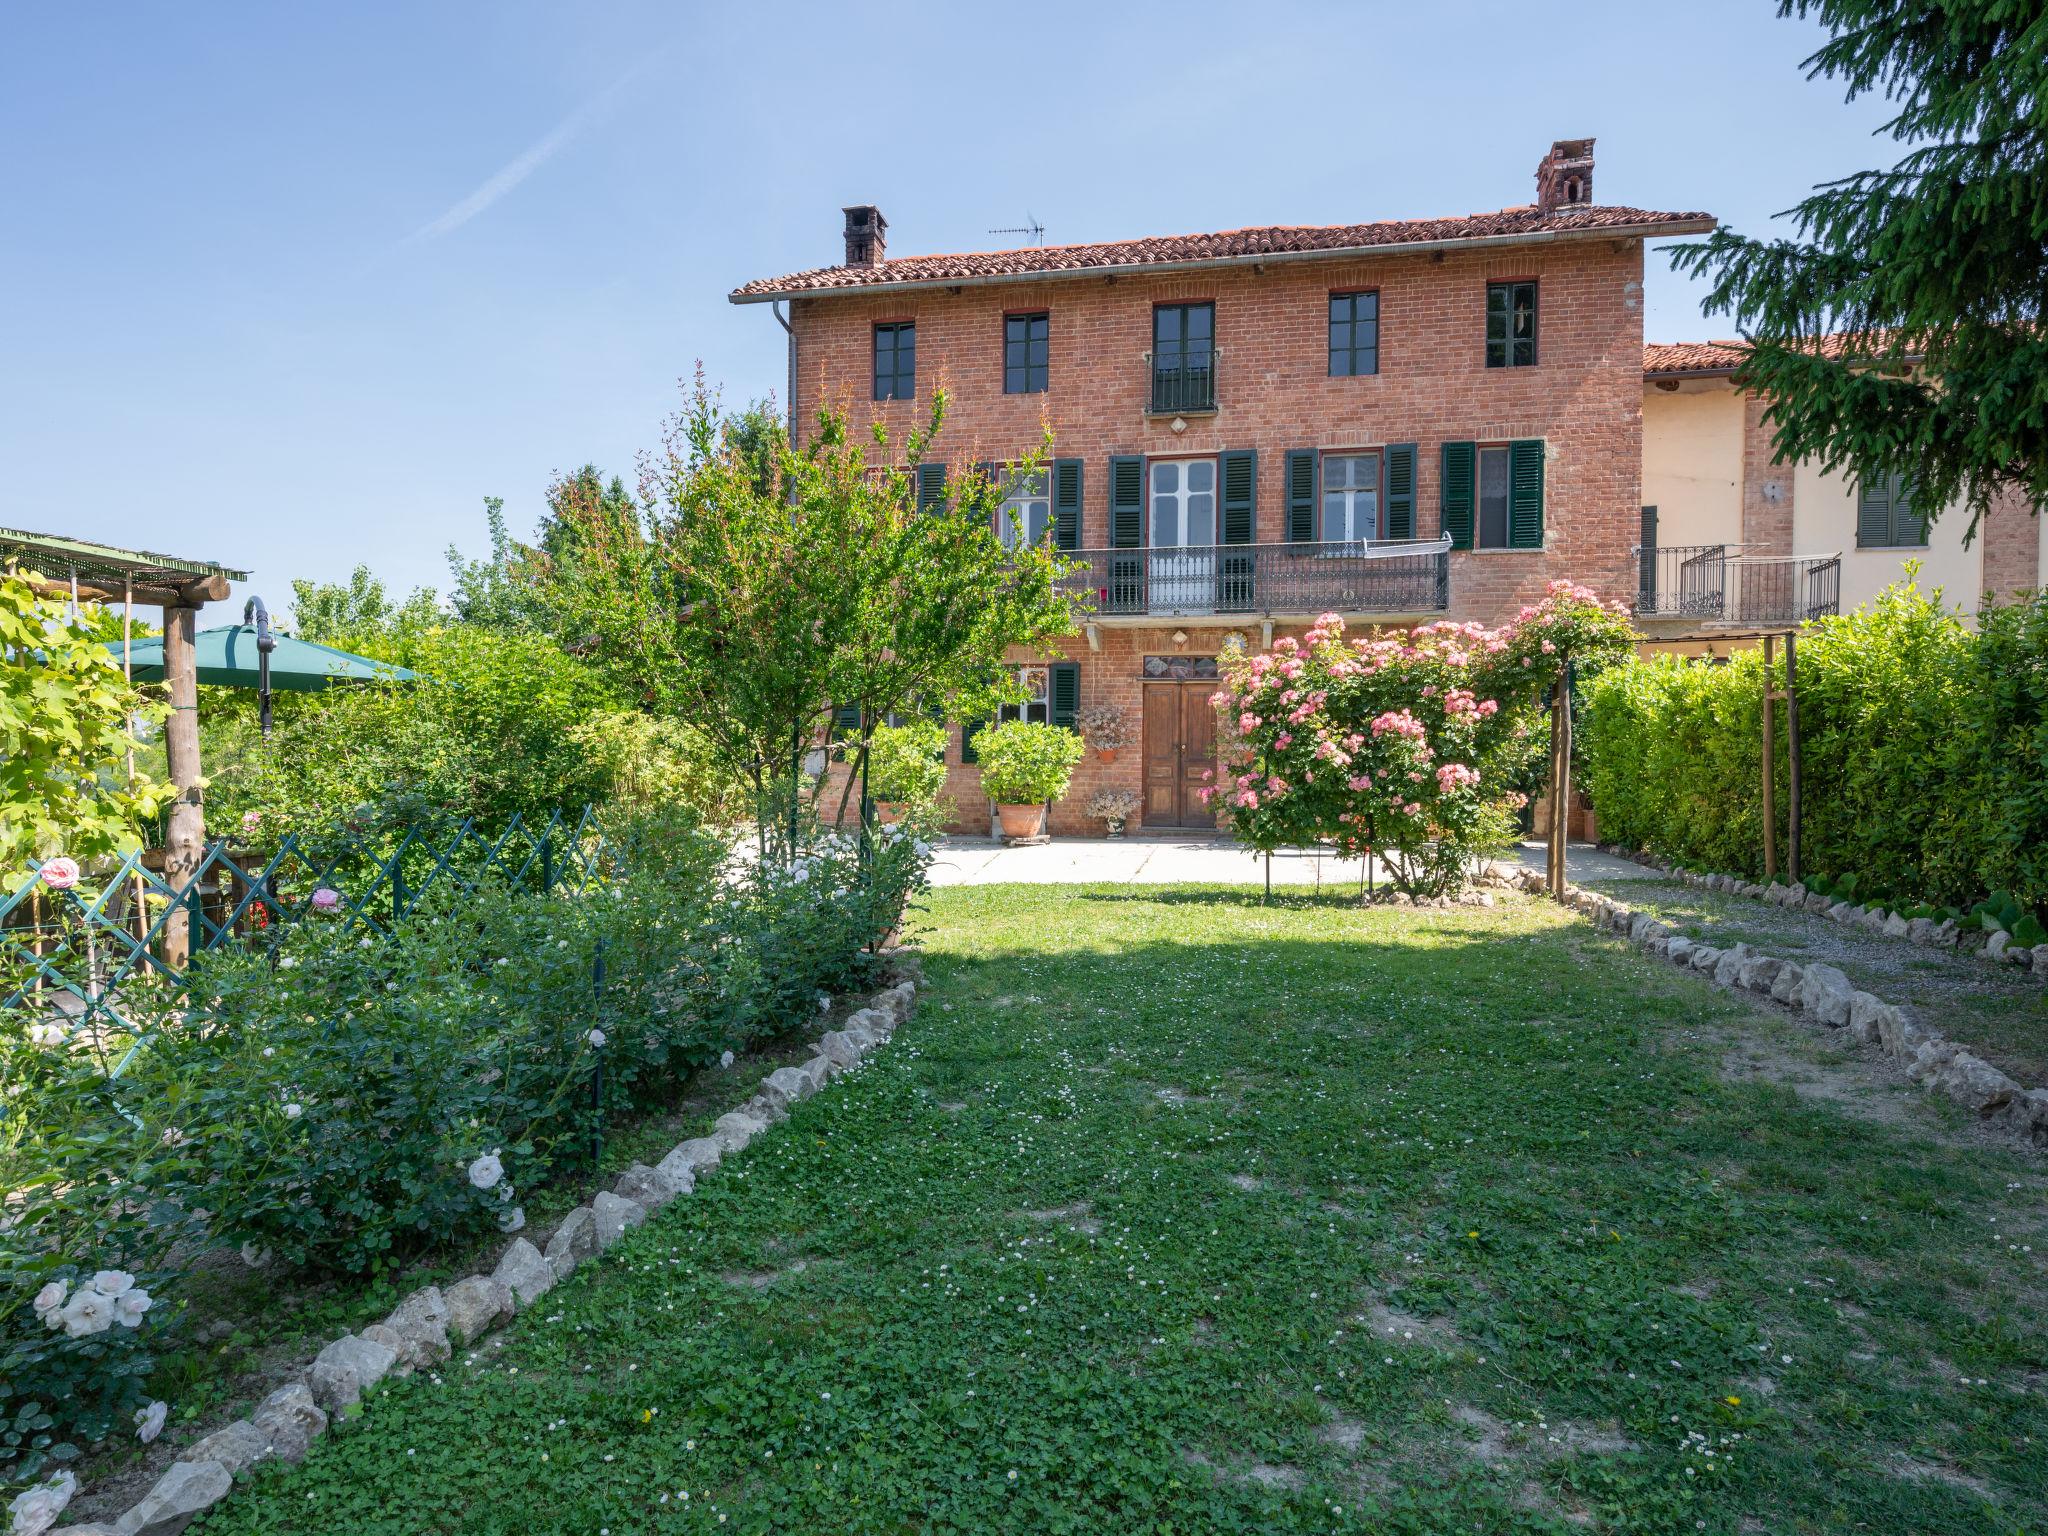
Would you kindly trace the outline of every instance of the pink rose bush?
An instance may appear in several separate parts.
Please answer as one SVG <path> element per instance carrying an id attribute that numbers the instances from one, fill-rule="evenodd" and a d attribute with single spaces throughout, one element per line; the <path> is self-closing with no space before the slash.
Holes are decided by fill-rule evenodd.
<path id="1" fill-rule="evenodd" d="M 1625 608 L 1571 582 L 1556 582 L 1543 600 L 1500 629 L 1441 620 L 1409 631 L 1350 637 L 1337 614 L 1325 614 L 1298 640 L 1282 637 L 1267 653 L 1228 657 L 1214 703 L 1236 733 L 1225 741 L 1219 778 L 1203 792 L 1243 841 L 1259 849 L 1327 843 L 1348 855 L 1377 854 L 1399 888 L 1418 895 L 1442 894 L 1461 885 L 1474 859 L 1504 846 L 1512 834 L 1512 813 L 1527 801 L 1515 786 L 1544 745 L 1539 713 L 1567 664 L 1602 667 L 1631 654 L 1634 638 Z"/>

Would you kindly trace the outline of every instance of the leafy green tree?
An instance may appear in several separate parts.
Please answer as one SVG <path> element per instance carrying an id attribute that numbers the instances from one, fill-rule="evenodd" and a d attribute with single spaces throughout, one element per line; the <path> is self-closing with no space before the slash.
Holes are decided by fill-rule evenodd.
<path id="1" fill-rule="evenodd" d="M 1706 309 L 1732 315 L 1753 346 L 1735 381 L 1768 400 L 1776 447 L 1786 459 L 1812 459 L 1830 470 L 1909 475 L 1929 518 L 1959 500 L 1970 518 L 1968 534 L 2001 491 L 2016 490 L 2037 510 L 2048 498 L 2048 174 L 2048 5 L 2032 0 L 1780 0 L 1781 16 L 1817 16 L 1834 36 L 1806 61 L 1809 75 L 1841 79 L 1851 100 L 1875 91 L 1899 106 L 1883 131 L 1909 149 L 1891 169 L 1864 171 L 1821 186 L 1791 211 L 1798 238 L 1761 240 L 1726 229 L 1673 251 L 1676 268 L 1712 278 Z M 1823 349 L 1821 338 L 1840 334 L 1846 343 Z"/>
<path id="2" fill-rule="evenodd" d="M 9 568 L 0 571 L 0 740 L 0 889 L 19 889 L 37 860 L 62 855 L 81 861 L 138 847 L 141 827 L 169 801 L 171 790 L 144 777 L 129 783 L 123 761 L 131 744 L 127 722 L 140 703 L 100 638 L 90 628 L 72 622 L 65 602 L 41 596 L 28 574 Z"/>

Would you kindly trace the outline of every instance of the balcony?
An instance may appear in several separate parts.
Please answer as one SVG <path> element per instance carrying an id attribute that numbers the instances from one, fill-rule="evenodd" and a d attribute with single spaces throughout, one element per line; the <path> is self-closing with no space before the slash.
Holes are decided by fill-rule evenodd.
<path id="1" fill-rule="evenodd" d="M 1778 556 L 1748 554 L 1740 543 L 1709 545 L 1636 547 L 1633 553 L 1640 574 L 1636 607 L 1639 618 L 1687 620 L 1703 624 L 1747 626 L 1787 626 L 1839 612 L 1840 555 Z"/>
<path id="2" fill-rule="evenodd" d="M 1182 415 L 1211 413 L 1216 410 L 1215 379 L 1218 351 L 1210 350 L 1164 353 L 1146 352 L 1145 359 L 1150 379 L 1149 415 Z"/>
<path id="3" fill-rule="evenodd" d="M 1415 615 L 1445 611 L 1449 600 L 1449 541 L 1437 540 L 1310 542 L 1079 550 L 1067 557 L 1081 563 L 1066 579 L 1067 590 L 1092 600 L 1092 619 L 1306 616 L 1332 611 L 1346 614 Z"/>

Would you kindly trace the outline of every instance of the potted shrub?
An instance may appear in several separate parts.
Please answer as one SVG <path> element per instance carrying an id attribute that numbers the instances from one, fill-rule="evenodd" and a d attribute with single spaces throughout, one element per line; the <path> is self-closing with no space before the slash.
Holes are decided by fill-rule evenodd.
<path id="1" fill-rule="evenodd" d="M 1114 705 L 1097 705 L 1081 711 L 1077 723 L 1082 736 L 1103 762 L 1113 761 L 1119 748 L 1129 745 L 1135 738 L 1135 733 L 1124 710 Z"/>
<path id="2" fill-rule="evenodd" d="M 1064 728 L 1030 722 L 1008 722 L 977 734 L 975 746 L 982 770 L 982 787 L 996 805 L 1005 840 L 1037 837 L 1044 826 L 1046 802 L 1064 795 L 1083 749 L 1080 737 Z"/>
<path id="3" fill-rule="evenodd" d="M 1089 802 L 1088 815 L 1105 822 L 1107 838 L 1114 839 L 1122 837 L 1126 821 L 1139 807 L 1139 796 L 1132 791 L 1120 789 L 1104 789 L 1096 792 Z"/>
<path id="4" fill-rule="evenodd" d="M 946 736 L 945 727 L 926 719 L 899 726 L 877 726 L 869 745 L 868 787 L 883 822 L 894 822 L 907 812 L 920 812 L 932 808 L 944 787 L 947 771 L 944 759 Z"/>

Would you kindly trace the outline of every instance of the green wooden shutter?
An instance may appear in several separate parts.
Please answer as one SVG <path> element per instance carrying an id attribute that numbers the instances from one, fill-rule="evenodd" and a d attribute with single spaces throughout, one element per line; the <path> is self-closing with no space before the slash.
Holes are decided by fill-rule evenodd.
<path id="1" fill-rule="evenodd" d="M 1111 456 L 1109 463 L 1110 489 L 1110 544 L 1117 548 L 1138 548 L 1144 544 L 1144 491 L 1145 473 L 1143 456 Z"/>
<path id="2" fill-rule="evenodd" d="M 1049 718 L 1052 725 L 1072 730 L 1078 730 L 1079 694 L 1079 663 L 1068 661 L 1051 664 L 1049 671 Z"/>
<path id="3" fill-rule="evenodd" d="M 1541 549 L 1544 541 L 1544 477 L 1545 445 L 1542 440 L 1517 440 L 1510 444 L 1509 548 Z"/>
<path id="4" fill-rule="evenodd" d="M 1908 477 L 1894 476 L 1891 491 L 1892 513 L 1892 535 L 1898 546 L 1923 547 L 1927 542 L 1925 518 L 1916 509 L 1916 489 Z"/>
<path id="5" fill-rule="evenodd" d="M 916 510 L 920 513 L 926 513 L 942 507 L 945 499 L 945 485 L 946 467 L 943 462 L 923 461 L 916 466 Z"/>
<path id="6" fill-rule="evenodd" d="M 1225 451 L 1219 455 L 1219 472 L 1221 483 L 1221 544 L 1248 544 L 1252 542 L 1255 523 L 1256 483 L 1256 452 L 1252 450 Z"/>
<path id="7" fill-rule="evenodd" d="M 991 722 L 986 718 L 963 722 L 961 736 L 961 753 L 960 760 L 962 764 L 974 764 L 978 762 L 978 756 L 974 747 L 975 736 Z"/>
<path id="8" fill-rule="evenodd" d="M 1441 532 L 1450 537 L 1454 548 L 1467 549 L 1472 548 L 1476 465 L 1476 444 L 1470 441 L 1450 441 L 1442 444 L 1442 471 L 1440 489 Z"/>
<path id="9" fill-rule="evenodd" d="M 1083 496 L 1083 460 L 1070 458 L 1054 460 L 1052 471 L 1052 505 L 1055 546 L 1062 551 L 1080 549 Z"/>
<path id="10" fill-rule="evenodd" d="M 1386 536 L 1390 539 L 1407 540 L 1415 537 L 1416 444 L 1390 444 L 1385 451 L 1385 518 Z"/>
<path id="11" fill-rule="evenodd" d="M 1291 542 L 1313 542 L 1315 537 L 1316 468 L 1317 458 L 1315 450 L 1289 450 L 1286 457 L 1287 521 L 1287 539 Z"/>
<path id="12" fill-rule="evenodd" d="M 859 737 L 862 720 L 862 712 L 859 703 L 836 705 L 834 713 L 834 735 L 838 738 L 853 739 Z"/>

